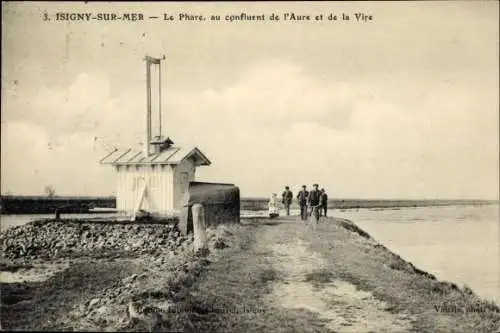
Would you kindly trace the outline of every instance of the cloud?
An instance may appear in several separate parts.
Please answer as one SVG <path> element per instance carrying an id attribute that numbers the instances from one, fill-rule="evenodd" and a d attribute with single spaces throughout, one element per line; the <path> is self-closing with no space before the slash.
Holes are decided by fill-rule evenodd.
<path id="1" fill-rule="evenodd" d="M 112 96 L 109 80 L 101 74 L 96 72 L 78 74 L 68 87 L 44 87 L 34 96 L 23 96 L 22 92 L 10 91 L 8 96 L 9 106 L 17 104 L 23 107 L 21 114 L 14 120 L 6 118 L 2 123 L 2 191 L 36 194 L 42 192 L 45 185 L 51 185 L 60 193 L 72 194 L 93 193 L 107 194 L 114 189 L 114 180 L 104 166 L 99 165 L 98 161 L 114 146 L 136 144 L 141 138 L 135 116 L 140 109 L 135 110 L 133 101 L 125 99 L 123 95 Z M 19 94 L 19 99 L 26 97 L 27 102 L 16 102 L 14 97 Z"/>
<path id="2" fill-rule="evenodd" d="M 198 169 L 198 179 L 237 183 L 241 187 L 243 195 L 262 195 L 273 192 L 287 184 L 293 187 L 318 182 L 334 196 L 350 197 L 420 197 L 491 196 L 498 165 L 498 116 L 482 91 L 457 82 L 453 84 L 419 81 L 404 77 L 394 81 L 366 77 L 356 82 L 341 81 L 314 76 L 298 63 L 285 59 L 272 58 L 250 64 L 233 81 L 217 89 L 210 86 L 194 90 L 181 89 L 171 83 L 165 92 L 163 126 L 178 146 L 199 146 L 213 162 L 212 166 Z M 2 191 L 9 189 L 24 193 L 42 192 L 45 185 L 52 185 L 58 193 L 75 194 L 109 194 L 114 191 L 115 181 L 112 169 L 97 163 L 112 146 L 129 147 L 138 145 L 143 140 L 144 114 L 144 82 L 114 82 L 98 71 L 77 74 L 67 87 L 46 87 L 29 99 L 29 111 L 2 122 L 2 185 Z M 23 91 L 9 90 L 7 99 L 12 107 L 14 99 L 23 100 Z"/>
<path id="3" fill-rule="evenodd" d="M 51 184 L 59 194 L 108 194 L 114 187 L 114 180 L 111 171 L 99 165 L 98 161 L 104 154 L 102 147 L 97 146 L 91 133 L 77 132 L 71 134 L 59 136 L 57 141 L 53 140 L 46 129 L 34 123 L 20 122 L 2 123 L 2 192 L 11 192 L 21 194 L 42 194 L 45 186 Z"/>
<path id="4" fill-rule="evenodd" d="M 213 112 L 215 117 L 229 121 L 234 121 L 243 124 L 258 124 L 270 126 L 281 125 L 288 125 L 297 121 L 313 121 L 324 124 L 336 129 L 342 129 L 348 126 L 350 114 L 353 110 L 356 91 L 351 88 L 352 84 L 348 82 L 324 82 L 313 79 L 305 74 L 302 67 L 292 62 L 276 59 L 270 59 L 253 64 L 246 69 L 235 82 L 217 91 L 209 89 L 194 94 L 190 93 L 177 92 L 171 93 L 167 99 L 174 110 L 194 109 L 201 113 L 206 112 Z"/>
<path id="5" fill-rule="evenodd" d="M 274 59 L 253 64 L 246 69 L 235 82 L 217 91 L 208 89 L 196 92 L 175 92 L 168 97 L 170 125 L 173 136 L 191 144 L 201 144 L 215 161 L 213 167 L 202 171 L 203 176 L 216 178 L 223 174 L 224 180 L 238 180 L 243 189 L 256 194 L 279 188 L 285 183 L 310 183 L 314 179 L 344 195 L 375 197 L 379 196 L 390 197 L 412 196 L 419 197 L 482 196 L 498 165 L 492 139 L 498 132 L 495 114 L 482 93 L 458 82 L 454 84 L 413 81 L 405 76 L 400 81 L 365 79 L 355 83 L 316 79 L 307 75 L 302 67 L 286 60 Z M 485 175 L 474 179 L 465 178 L 470 172 Z"/>

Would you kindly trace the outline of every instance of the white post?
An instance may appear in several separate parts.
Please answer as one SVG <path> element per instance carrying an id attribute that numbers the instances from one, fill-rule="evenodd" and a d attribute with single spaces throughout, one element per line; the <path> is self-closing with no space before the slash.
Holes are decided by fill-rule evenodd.
<path id="1" fill-rule="evenodd" d="M 192 207 L 193 226 L 194 238 L 194 253 L 201 249 L 207 249 L 207 244 L 206 227 L 204 209 L 203 205 L 199 204 L 194 204 Z"/>
<path id="2" fill-rule="evenodd" d="M 316 228 L 318 221 L 317 215 L 318 213 L 318 206 L 313 206 L 312 209 L 311 214 L 311 218 L 310 227 L 314 230 L 316 230 Z"/>
<path id="3" fill-rule="evenodd" d="M 145 157 L 148 157 L 150 153 L 151 129 L 151 66 L 150 61 L 147 55 L 145 59 L 146 61 L 146 113 L 145 117 L 146 127 L 144 147 L 143 148 Z"/>

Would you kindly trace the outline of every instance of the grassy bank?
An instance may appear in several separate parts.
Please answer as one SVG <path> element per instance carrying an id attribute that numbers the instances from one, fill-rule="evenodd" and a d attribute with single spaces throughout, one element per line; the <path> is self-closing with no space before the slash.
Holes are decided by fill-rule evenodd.
<path id="1" fill-rule="evenodd" d="M 182 308 L 187 310 L 182 315 L 182 322 L 187 323 L 183 328 L 189 331 L 205 330 L 209 332 L 231 331 L 324 332 L 328 331 L 353 332 L 356 327 L 367 327 L 362 332 L 394 332 L 399 326 L 380 326 L 380 322 L 398 317 L 406 322 L 400 331 L 415 332 L 497 332 L 500 328 L 500 310 L 495 304 L 480 299 L 467 287 L 461 288 L 451 283 L 437 281 L 434 276 L 415 267 L 391 252 L 349 221 L 328 219 L 327 223 L 322 223 L 315 232 L 307 231 L 300 221 L 280 221 L 269 223 L 255 219 L 245 227 L 237 237 L 241 240 L 240 247 L 230 251 L 225 258 L 209 266 L 198 281 L 190 288 L 192 297 L 181 301 Z M 379 316 L 356 316 L 366 311 L 361 302 L 354 311 L 351 304 L 345 304 L 332 296 L 327 310 L 348 318 L 333 330 L 322 315 L 299 304 L 291 309 L 268 300 L 274 297 L 273 290 L 277 286 L 290 283 L 286 278 L 287 272 L 279 265 L 276 256 L 268 249 L 278 244 L 288 246 L 297 241 L 297 234 L 299 241 L 305 242 L 312 253 L 321 255 L 324 259 L 321 266 L 306 272 L 299 282 L 312 284 L 316 290 L 326 289 L 330 285 L 345 281 L 353 284 L 358 292 L 364 291 L 382 305 L 382 311 L 387 314 L 387 320 Z M 241 309 L 242 307 L 254 309 L 252 313 L 223 314 L 210 309 Z M 373 323 L 362 326 L 362 322 L 371 319 Z"/>
<path id="2" fill-rule="evenodd" d="M 483 300 L 466 286 L 460 287 L 452 283 L 439 281 L 432 275 L 415 267 L 373 240 L 364 232 L 357 232 L 354 224 L 344 220 L 337 220 L 322 225 L 322 232 L 305 235 L 311 242 L 311 250 L 324 252 L 327 260 L 324 270 L 332 272 L 334 277 L 352 282 L 360 289 L 372 292 L 376 298 L 385 301 L 389 304 L 388 310 L 395 312 L 406 310 L 415 316 L 412 324 L 415 332 L 497 332 L 500 328 L 500 308 L 492 302 Z M 350 234 L 345 232 L 350 229 Z"/>

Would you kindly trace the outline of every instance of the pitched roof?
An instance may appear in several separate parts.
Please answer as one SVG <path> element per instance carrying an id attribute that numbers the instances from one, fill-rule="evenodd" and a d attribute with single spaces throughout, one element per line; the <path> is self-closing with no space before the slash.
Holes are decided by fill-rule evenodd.
<path id="1" fill-rule="evenodd" d="M 157 153 L 153 153 L 146 157 L 143 151 L 138 149 L 117 149 L 112 152 L 99 161 L 101 164 L 122 165 L 133 165 L 156 164 L 164 164 L 175 165 L 188 158 L 192 158 L 194 161 L 196 166 L 207 165 L 211 164 L 210 160 L 196 147 L 190 150 L 178 147 L 169 147 Z"/>

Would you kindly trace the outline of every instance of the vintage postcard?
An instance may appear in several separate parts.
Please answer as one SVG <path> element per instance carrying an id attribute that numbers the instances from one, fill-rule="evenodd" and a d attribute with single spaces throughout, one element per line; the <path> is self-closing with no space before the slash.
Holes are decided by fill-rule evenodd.
<path id="1" fill-rule="evenodd" d="M 499 2 L 491 1 L 321 2 L 52 2 L 4 1 L 2 7 L 1 209 L 0 328 L 10 330 L 222 332 L 500 332 L 499 135 Z"/>

